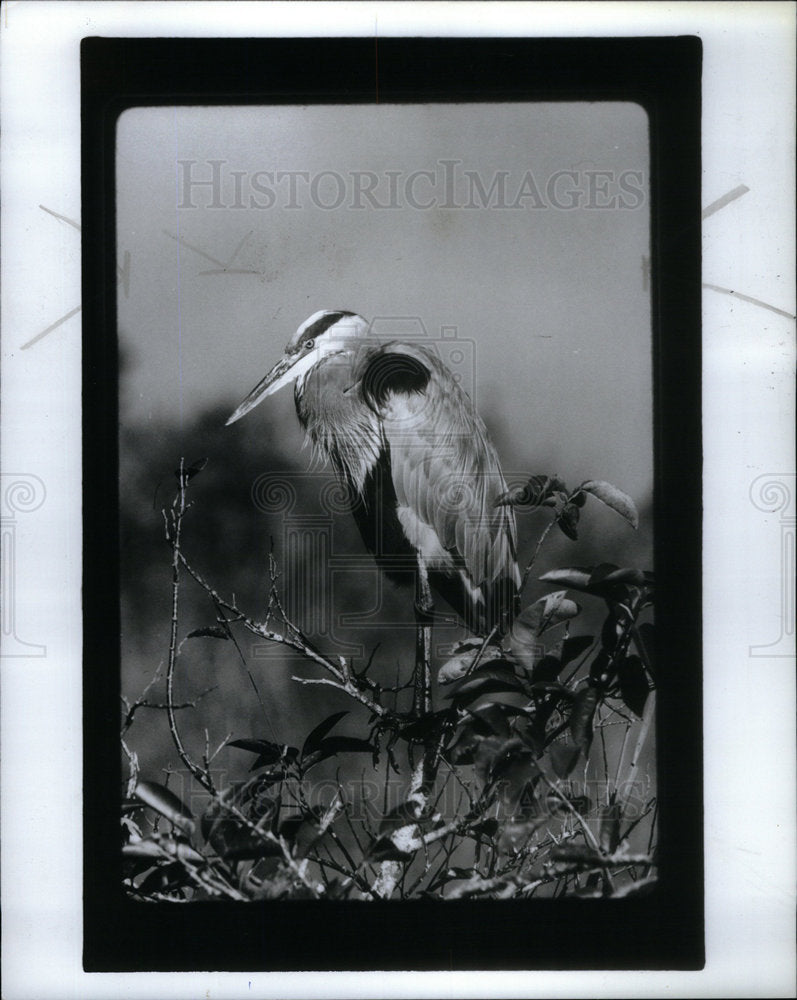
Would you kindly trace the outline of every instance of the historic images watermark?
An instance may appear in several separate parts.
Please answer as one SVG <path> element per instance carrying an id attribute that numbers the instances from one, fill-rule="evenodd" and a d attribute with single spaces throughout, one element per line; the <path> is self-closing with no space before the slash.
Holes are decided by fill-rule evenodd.
<path id="1" fill-rule="evenodd" d="M 2 657 L 42 657 L 46 655 L 46 646 L 22 639 L 17 633 L 16 608 L 17 584 L 17 533 L 18 515 L 30 513 L 39 509 L 46 499 L 46 490 L 43 482 L 37 475 L 2 473 L 0 477 L 0 550 L 2 554 L 1 597 L 0 620 L 2 624 Z"/>
<path id="2" fill-rule="evenodd" d="M 646 202 L 646 176 L 638 169 L 615 170 L 596 167 L 563 168 L 538 178 L 531 168 L 521 174 L 507 170 L 487 172 L 467 168 L 461 159 L 438 159 L 431 168 L 408 170 L 324 170 L 320 171 L 271 169 L 240 170 L 224 159 L 182 159 L 177 161 L 177 209 L 259 209 L 384 210 L 479 209 L 534 210 L 639 210 Z"/>
<path id="3" fill-rule="evenodd" d="M 295 795 L 307 808 L 325 811 L 337 797 L 346 801 L 349 820 L 377 826 L 385 813 L 406 801 L 407 782 L 390 771 L 386 774 L 362 772 L 355 777 L 342 775 L 305 777 L 295 785 Z M 646 775 L 616 782 L 606 778 L 586 778 L 573 775 L 561 782 L 559 789 L 597 831 L 602 813 L 613 797 L 623 802 L 623 819 L 627 824 L 639 821 L 651 812 L 652 780 Z M 552 793 L 546 784 L 532 782 L 518 787 L 510 781 L 498 781 L 498 797 L 511 806 L 519 822 L 538 819 L 542 825 L 563 814 L 562 797 Z M 273 815 L 278 804 L 275 798 L 273 776 L 266 772 L 252 777 L 250 818 L 254 821 Z M 196 814 L 201 815 L 207 807 L 207 795 L 185 771 L 174 770 L 170 774 L 169 789 Z M 463 789 L 455 782 L 446 782 L 435 801 L 435 812 L 442 816 L 458 815 L 462 808 Z M 217 787 L 224 788 L 237 779 L 225 768 L 213 768 L 212 775 Z"/>
<path id="4" fill-rule="evenodd" d="M 795 554 L 797 535 L 797 508 L 795 486 L 797 473 L 773 474 L 768 473 L 757 477 L 750 486 L 750 499 L 758 510 L 770 515 L 776 515 L 779 526 L 780 570 L 779 574 L 780 586 L 779 604 L 780 634 L 772 642 L 749 646 L 750 657 L 789 657 L 795 654 L 795 577 L 797 573 L 797 561 Z"/>

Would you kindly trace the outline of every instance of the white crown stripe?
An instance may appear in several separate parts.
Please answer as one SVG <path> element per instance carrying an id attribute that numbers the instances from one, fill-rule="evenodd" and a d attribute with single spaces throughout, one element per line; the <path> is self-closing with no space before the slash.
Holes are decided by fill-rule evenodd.
<path id="1" fill-rule="evenodd" d="M 352 312 L 341 310 L 322 310 L 314 314 L 299 327 L 291 341 L 289 346 L 296 346 L 308 339 L 318 337 L 330 330 L 343 320 L 347 320 L 356 315 Z"/>

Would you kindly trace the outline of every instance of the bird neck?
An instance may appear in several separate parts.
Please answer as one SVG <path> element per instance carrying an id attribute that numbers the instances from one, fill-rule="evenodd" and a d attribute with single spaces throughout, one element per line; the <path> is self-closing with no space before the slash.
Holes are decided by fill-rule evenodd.
<path id="1" fill-rule="evenodd" d="M 364 402 L 356 384 L 357 352 L 347 351 L 326 357 L 306 373 L 302 381 L 296 383 L 295 396 L 297 414 L 319 459 L 330 462 L 341 477 L 360 495 L 369 472 L 378 460 L 381 443 L 378 420 L 373 412 Z"/>

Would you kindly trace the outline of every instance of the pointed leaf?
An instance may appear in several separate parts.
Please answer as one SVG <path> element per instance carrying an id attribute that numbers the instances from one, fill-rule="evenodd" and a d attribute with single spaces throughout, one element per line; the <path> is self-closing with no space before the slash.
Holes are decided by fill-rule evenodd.
<path id="1" fill-rule="evenodd" d="M 499 823 L 496 818 L 492 817 L 475 823 L 470 826 L 468 832 L 471 835 L 476 834 L 480 836 L 484 835 L 487 839 L 494 837 L 499 828 Z"/>
<path id="2" fill-rule="evenodd" d="M 372 753 L 374 749 L 374 745 L 365 739 L 347 736 L 335 736 L 322 741 L 318 751 L 328 755 L 332 755 L 342 752 L 365 752 Z"/>
<path id="3" fill-rule="evenodd" d="M 297 857 L 304 857 L 312 845 L 318 841 L 321 834 L 320 819 L 323 810 L 316 806 L 309 814 L 299 814 L 288 817 L 281 823 L 278 834 L 290 844 L 293 855 Z"/>
<path id="4" fill-rule="evenodd" d="M 155 868 L 138 886 L 138 891 L 147 894 L 172 890 L 179 886 L 190 884 L 190 879 L 183 865 L 178 862 L 172 862 Z"/>
<path id="5" fill-rule="evenodd" d="M 505 661 L 495 661 L 484 668 L 480 668 L 471 675 L 456 683 L 456 686 L 445 696 L 460 704 L 464 704 L 483 694 L 498 691 L 515 691 L 523 693 L 523 687 L 521 681 L 515 674 L 511 666 Z"/>
<path id="6" fill-rule="evenodd" d="M 303 764 L 304 770 L 308 770 L 319 763 L 341 752 L 365 752 L 374 753 L 375 747 L 367 740 L 345 736 L 337 736 L 322 740 L 317 749 L 303 758 Z"/>
<path id="7" fill-rule="evenodd" d="M 271 857 L 282 857 L 283 852 L 280 846 L 265 837 L 261 837 L 244 827 L 227 824 L 225 820 L 225 825 L 214 831 L 215 841 L 213 845 L 218 854 L 229 861 L 252 860 Z"/>
<path id="8" fill-rule="evenodd" d="M 578 615 L 580 608 L 577 603 L 567 598 L 567 590 L 560 590 L 547 595 L 536 602 L 521 612 L 516 621 L 528 626 L 537 636 L 541 635 L 545 630 L 569 620 Z"/>
<path id="9" fill-rule="evenodd" d="M 625 600 L 629 585 L 640 586 L 640 580 L 644 581 L 644 575 L 637 570 L 621 569 L 613 564 L 606 563 L 593 567 L 571 567 L 564 569 L 553 570 L 541 576 L 540 580 L 603 597 L 604 599 Z"/>
<path id="10" fill-rule="evenodd" d="M 479 641 L 475 647 L 458 653 L 445 662 L 438 672 L 438 682 L 442 684 L 451 683 L 466 675 L 471 669 L 474 663 L 479 657 L 479 665 L 501 658 L 502 652 L 498 646 L 492 645 L 487 646 L 479 655 L 484 641 Z"/>
<path id="11" fill-rule="evenodd" d="M 340 711 L 329 716 L 313 729 L 307 737 L 302 748 L 301 756 L 303 758 L 318 749 L 322 740 L 326 735 L 344 716 L 348 714 L 348 711 Z"/>
<path id="12" fill-rule="evenodd" d="M 574 743 L 588 755 L 592 737 L 592 723 L 598 700 L 598 690 L 591 685 L 583 688 L 576 694 L 570 718 L 570 731 Z"/>
<path id="13" fill-rule="evenodd" d="M 594 569 L 591 584 L 628 584 L 641 587 L 646 585 L 645 572 L 634 568 L 609 568 L 611 564 L 604 564 Z"/>
<path id="14" fill-rule="evenodd" d="M 122 853 L 124 857 L 133 858 L 163 858 L 165 854 L 186 861 L 194 863 L 204 863 L 204 857 L 186 843 L 169 837 L 163 837 L 156 839 L 150 838 L 123 846 Z"/>
<path id="15" fill-rule="evenodd" d="M 632 654 L 623 659 L 618 668 L 618 675 L 620 690 L 623 700 L 630 710 L 640 717 L 643 713 L 650 689 L 645 668 L 640 658 Z"/>
<path id="16" fill-rule="evenodd" d="M 296 760 L 298 753 L 298 749 L 287 745 L 276 744 L 264 739 L 240 739 L 227 742 L 226 746 L 242 749 L 259 755 L 249 770 L 255 770 L 261 767 L 276 763 L 283 760 L 288 761 Z"/>
<path id="17" fill-rule="evenodd" d="M 574 769 L 581 755 L 581 748 L 565 741 L 559 741 L 551 744 L 547 751 L 549 755 L 554 772 L 561 779 L 567 778 Z"/>
<path id="18" fill-rule="evenodd" d="M 478 778 L 486 785 L 490 780 L 493 761 L 497 753 L 499 753 L 506 741 L 499 737 L 486 737 L 478 742 L 474 752 L 474 765 Z"/>
<path id="19" fill-rule="evenodd" d="M 543 647 L 534 629 L 522 621 L 516 620 L 513 625 L 509 638 L 509 645 L 512 658 L 527 671 L 531 671 L 536 661 L 543 652 Z"/>
<path id="20" fill-rule="evenodd" d="M 182 468 L 182 475 L 185 482 L 187 482 L 202 471 L 209 461 L 206 457 L 195 461 L 189 465 Z M 175 477 L 180 481 L 181 475 L 181 471 L 179 467 L 174 472 Z"/>
<path id="21" fill-rule="evenodd" d="M 589 493 L 614 510 L 627 520 L 634 529 L 638 528 L 638 512 L 632 499 L 622 491 L 608 482 L 592 480 L 582 484 L 580 490 Z"/>
<path id="22" fill-rule="evenodd" d="M 568 806 L 561 798 L 552 791 L 546 796 L 545 805 L 552 815 L 559 815 L 569 811 Z M 592 803 L 588 796 L 570 796 L 564 795 L 570 806 L 582 815 L 586 815 L 590 810 Z"/>
<path id="23" fill-rule="evenodd" d="M 601 849 L 608 854 L 612 854 L 618 846 L 620 837 L 621 805 L 617 802 L 613 802 L 601 809 L 601 821 L 599 839 Z"/>
<path id="24" fill-rule="evenodd" d="M 152 839 L 146 838 L 123 845 L 122 850 L 122 856 L 126 858 L 143 859 L 157 859 L 163 857 L 163 853 L 158 843 Z"/>
<path id="25" fill-rule="evenodd" d="M 557 523 L 561 531 L 570 539 L 576 541 L 578 538 L 577 526 L 580 512 L 578 506 L 571 503 L 566 505 L 557 519 Z"/>
<path id="26" fill-rule="evenodd" d="M 561 662 L 563 667 L 573 660 L 577 659 L 581 655 L 591 646 L 594 641 L 594 637 L 590 636 L 578 636 L 567 638 L 563 643 L 561 655 Z"/>
<path id="27" fill-rule="evenodd" d="M 493 781 L 501 780 L 506 783 L 508 789 L 514 793 L 514 798 L 533 778 L 537 778 L 540 772 L 532 751 L 519 738 L 513 738 L 505 742 L 493 758 L 490 776 Z"/>
<path id="28" fill-rule="evenodd" d="M 210 637 L 225 640 L 229 640 L 229 633 L 222 627 L 218 627 L 214 626 L 212 627 L 202 628 L 191 631 L 185 638 Z"/>
<path id="29" fill-rule="evenodd" d="M 367 852 L 367 860 L 374 862 L 391 861 L 407 861 L 423 845 L 418 833 L 417 824 L 411 824 L 400 828 L 389 835 L 381 837 L 374 841 Z"/>
<path id="30" fill-rule="evenodd" d="M 135 790 L 136 797 L 168 819 L 176 826 L 190 835 L 195 831 L 196 823 L 192 813 L 176 795 L 164 786 L 153 782 L 139 781 Z"/>
<path id="31" fill-rule="evenodd" d="M 579 567 L 571 567 L 569 568 L 559 569 L 550 571 L 542 575 L 539 579 L 542 581 L 561 585 L 568 588 L 584 591 L 588 589 L 592 572 L 592 568 Z"/>
<path id="32" fill-rule="evenodd" d="M 532 495 L 527 486 L 514 486 L 499 495 L 494 502 L 494 507 L 503 506 L 509 506 L 513 507 L 526 506 L 534 506 Z"/>
<path id="33" fill-rule="evenodd" d="M 453 724 L 452 710 L 450 708 L 428 714 L 401 728 L 399 736 L 412 742 L 421 742 L 433 735 L 438 735 L 449 725 Z"/>
<path id="34" fill-rule="evenodd" d="M 473 731 L 481 735 L 496 735 L 503 738 L 509 738 L 509 727 L 506 714 L 497 704 L 493 703 L 474 710 L 469 710 Z"/>

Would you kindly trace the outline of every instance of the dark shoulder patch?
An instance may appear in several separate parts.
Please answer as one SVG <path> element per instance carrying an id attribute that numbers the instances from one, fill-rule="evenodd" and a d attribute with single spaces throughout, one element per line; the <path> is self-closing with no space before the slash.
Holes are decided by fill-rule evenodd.
<path id="1" fill-rule="evenodd" d="M 381 349 L 368 359 L 362 379 L 362 390 L 364 398 L 373 407 L 378 409 L 385 405 L 388 394 L 404 393 L 421 393 L 425 390 L 430 378 L 430 371 L 422 362 L 412 355 L 401 351 Z"/>

